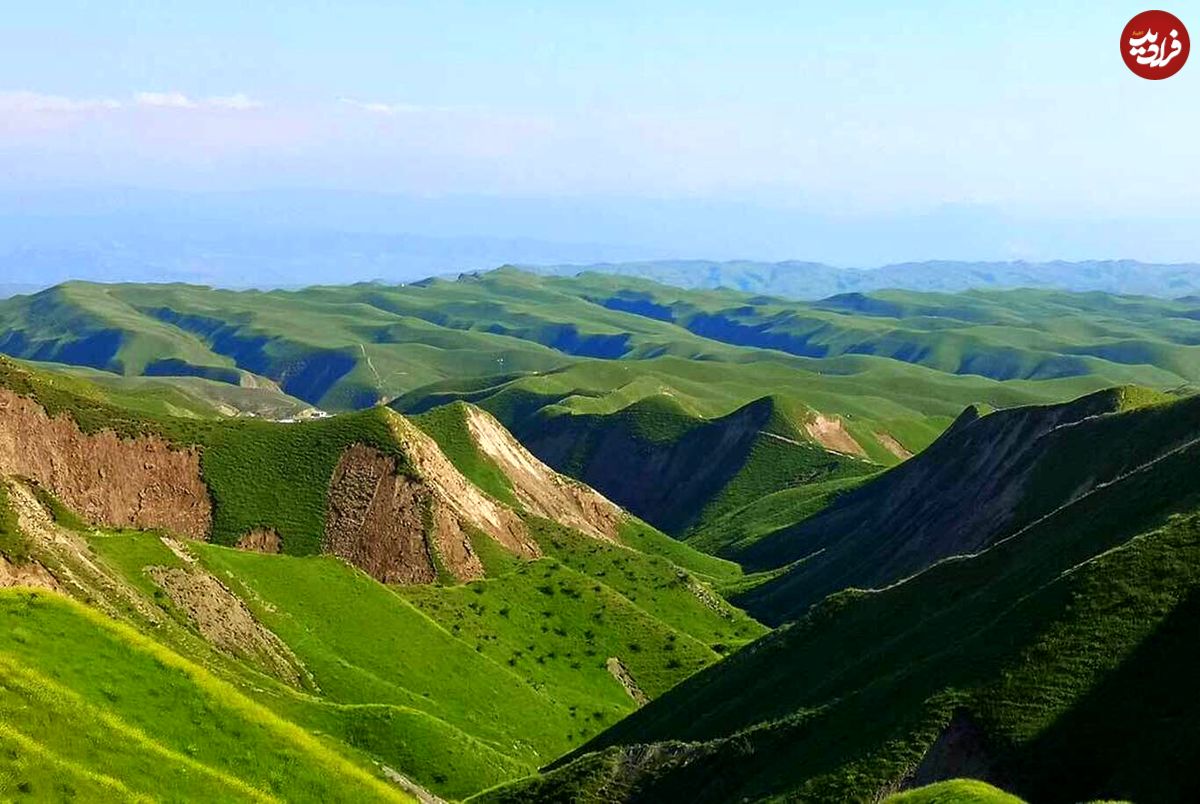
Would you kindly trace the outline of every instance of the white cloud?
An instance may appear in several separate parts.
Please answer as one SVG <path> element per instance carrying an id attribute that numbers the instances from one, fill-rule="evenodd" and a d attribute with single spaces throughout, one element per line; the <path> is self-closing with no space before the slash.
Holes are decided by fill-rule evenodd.
<path id="1" fill-rule="evenodd" d="M 76 98 L 25 91 L 0 92 L 0 111 L 22 113 L 73 113 L 119 109 L 123 105 L 118 101 L 107 98 Z"/>
<path id="2" fill-rule="evenodd" d="M 187 109 L 194 108 L 198 105 L 185 94 L 178 92 L 138 92 L 134 97 L 138 106 Z"/>
<path id="3" fill-rule="evenodd" d="M 403 114 L 418 113 L 436 111 L 449 111 L 443 107 L 428 107 L 414 104 L 398 103 L 370 102 L 341 97 L 340 102 L 366 112 L 379 115 L 392 116 Z"/>
<path id="4" fill-rule="evenodd" d="M 154 108 L 185 109 L 215 109 L 237 111 L 244 111 L 259 108 L 263 105 L 242 92 L 226 96 L 216 96 L 205 98 L 193 98 L 181 92 L 172 91 L 170 92 L 140 92 L 135 95 L 135 102 L 138 106 Z"/>
<path id="5" fill-rule="evenodd" d="M 241 111 L 259 108 L 264 104 L 251 98 L 243 93 L 236 93 L 232 95 L 214 97 L 207 99 L 204 104 L 215 108 Z"/>

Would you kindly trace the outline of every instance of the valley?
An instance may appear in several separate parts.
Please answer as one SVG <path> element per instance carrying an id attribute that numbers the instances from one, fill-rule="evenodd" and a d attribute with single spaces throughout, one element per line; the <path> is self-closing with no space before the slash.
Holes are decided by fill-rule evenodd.
<path id="1" fill-rule="evenodd" d="M 613 801 L 1189 801 L 1197 789 L 1190 669 L 1195 664 L 1200 516 L 1200 310 L 1195 301 L 1043 290 L 849 293 L 809 302 L 596 273 L 552 278 L 508 268 L 448 280 L 241 293 L 186 285 L 66 285 L 1 301 L 0 401 L 0 798 L 157 800 L 167 788 L 185 800 Z"/>

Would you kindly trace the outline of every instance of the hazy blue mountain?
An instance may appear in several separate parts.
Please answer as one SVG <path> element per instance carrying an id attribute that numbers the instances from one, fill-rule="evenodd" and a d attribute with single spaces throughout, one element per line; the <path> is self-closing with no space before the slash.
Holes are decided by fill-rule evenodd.
<path id="1" fill-rule="evenodd" d="M 895 289 L 949 292 L 977 289 L 1039 288 L 1156 296 L 1171 298 L 1200 293 L 1200 264 L 1154 264 L 1128 260 L 1070 262 L 970 262 L 934 261 L 893 264 L 873 269 L 838 268 L 820 263 L 791 261 L 779 262 L 678 260 L 523 267 L 538 273 L 569 276 L 589 271 L 642 278 L 685 288 L 726 288 L 797 299 L 819 299 L 842 293 Z"/>

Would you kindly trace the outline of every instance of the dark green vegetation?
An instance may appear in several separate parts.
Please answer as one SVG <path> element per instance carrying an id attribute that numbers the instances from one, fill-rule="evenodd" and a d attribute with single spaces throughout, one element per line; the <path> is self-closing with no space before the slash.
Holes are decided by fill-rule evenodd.
<path id="1" fill-rule="evenodd" d="M 795 568 L 740 598 L 753 612 L 773 623 L 795 618 L 824 596 L 848 587 L 878 588 L 900 580 L 945 557 L 976 552 L 1065 505 L 1082 494 L 1117 479 L 1200 437 L 1200 396 L 1168 404 L 1152 393 L 1125 388 L 1101 392 L 1061 405 L 1009 409 L 981 417 L 971 408 L 931 447 L 899 468 L 836 498 L 816 515 L 775 531 L 738 555 L 750 569 L 769 569 L 799 561 Z"/>
<path id="2" fill-rule="evenodd" d="M 1076 404 L 1100 409 L 1049 437 L 1013 507 L 1034 519 L 1022 528 L 1017 521 L 974 554 L 943 560 L 903 581 L 876 591 L 847 590 L 831 595 L 788 624 L 717 666 L 703 671 L 592 741 L 569 762 L 538 778 L 492 793 L 491 800 L 548 800 L 599 789 L 620 790 L 619 799 L 720 801 L 786 795 L 805 800 L 865 800 L 905 780 L 917 786 L 958 774 L 982 778 L 1031 801 L 1068 802 L 1092 800 L 1193 801 L 1200 792 L 1200 740 L 1194 726 L 1200 707 L 1191 682 L 1200 653 L 1197 629 L 1200 580 L 1200 398 L 1142 406 L 1137 395 L 1115 393 Z M 893 523 L 877 535 L 914 526 L 921 498 L 961 504 L 968 488 L 927 484 L 892 492 L 901 498 Z M 1094 483 L 1038 518 L 1034 506 L 1047 506 L 1091 468 Z M 1005 430 L 1022 431 L 1019 415 L 1062 417 L 1070 412 L 1062 408 L 1009 414 Z M 984 499 L 1005 498 L 1011 490 L 1001 484 Z M 965 427 L 984 427 L 995 414 Z"/>

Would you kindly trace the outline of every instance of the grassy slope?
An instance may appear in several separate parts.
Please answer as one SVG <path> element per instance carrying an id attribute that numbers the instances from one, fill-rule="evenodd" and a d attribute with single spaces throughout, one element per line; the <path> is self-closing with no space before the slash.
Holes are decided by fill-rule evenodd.
<path id="1" fill-rule="evenodd" d="M 533 765 L 556 755 L 571 744 L 566 735 L 572 730 L 567 707 L 534 690 L 510 669 L 475 652 L 386 587 L 333 559 L 268 556 L 203 545 L 196 547 L 208 567 L 245 597 L 258 616 L 295 649 L 329 699 L 345 704 L 389 704 L 420 710 L 478 737 L 500 753 Z M 480 701 L 479 689 L 493 690 L 494 694 Z"/>
<path id="2" fill-rule="evenodd" d="M 686 536 L 685 542 L 698 550 L 736 560 L 751 548 L 765 540 L 785 540 L 793 526 L 818 513 L 843 494 L 868 482 L 875 475 L 865 474 L 789 488 L 763 495 L 741 507 L 712 519 Z"/>
<path id="3" fill-rule="evenodd" d="M 1098 374 L 1113 384 L 1130 383 L 1172 385 L 1197 379 L 1200 335 L 1193 302 L 1042 290 L 975 291 L 953 294 L 882 291 L 869 294 L 845 294 L 806 304 L 730 291 L 681 290 L 625 278 L 589 275 L 567 281 L 581 295 L 611 308 L 634 312 L 675 323 L 694 333 L 727 343 L 777 349 L 797 355 L 825 358 L 846 354 L 874 354 L 960 374 L 976 374 L 997 379 L 1030 379 Z"/>
<path id="4" fill-rule="evenodd" d="M 371 285 L 241 293 L 177 285 L 92 285 L 75 282 L 40 294 L 0 302 L 0 325 L 7 334 L 0 349 L 19 356 L 109 369 L 131 375 L 153 372 L 231 379 L 246 371 L 273 379 L 289 394 L 329 408 L 362 407 L 443 380 L 464 380 L 504 372 L 545 372 L 596 358 L 629 366 L 650 385 L 658 380 L 653 359 L 668 356 L 736 367 L 772 348 L 774 358 L 818 376 L 843 374 L 846 356 L 882 355 L 879 365 L 918 363 L 943 371 L 1003 378 L 1075 377 L 1077 393 L 1121 382 L 1163 386 L 1193 380 L 1198 326 L 1190 303 L 1035 291 L 949 295 L 884 293 L 816 303 L 786 302 L 727 291 L 684 291 L 637 280 L 587 276 L 576 279 L 539 278 L 509 270 L 452 282 L 434 281 L 399 287 Z M 833 388 L 813 388 L 813 398 Z"/>
<path id="5" fill-rule="evenodd" d="M 335 740 L 340 748 L 395 768 L 442 796 L 459 798 L 527 771 L 529 764 L 492 748 L 466 732 L 426 712 L 431 705 L 422 697 L 423 709 L 385 702 L 348 703 L 339 697 L 314 687 L 303 694 L 282 685 L 215 651 L 188 627 L 187 615 L 176 609 L 150 578 L 145 569 L 152 566 L 182 567 L 182 563 L 154 534 L 130 532 L 89 532 L 87 539 L 95 552 L 94 559 L 116 570 L 122 578 L 171 617 L 153 628 L 155 637 L 173 649 L 213 668 L 240 688 L 253 690 L 259 701 L 281 717 Z M 308 640 L 317 640 L 327 626 L 308 611 L 301 611 L 296 618 L 302 626 L 287 635 L 308 647 L 293 650 L 303 659 L 320 648 Z M 328 571 L 335 578 L 354 571 L 339 565 L 339 570 L 320 567 L 296 576 L 301 584 Z M 396 602 L 389 596 L 381 596 L 373 601 L 388 607 Z M 416 630 L 429 630 L 427 623 L 417 620 Z M 236 589 L 236 578 L 225 576 L 225 581 Z M 369 636 L 370 628 L 348 633 Z M 348 652 L 346 666 L 359 657 Z M 318 596 L 326 586 L 315 590 L 303 587 Z M 284 557 L 268 557 L 287 562 L 297 560 Z M 334 582 L 333 589 L 342 592 L 342 586 Z M 324 563 L 325 559 L 304 559 Z"/>
<path id="6" fill-rule="evenodd" d="M 407 800 L 400 793 L 334 752 L 313 736 L 276 716 L 212 674 L 127 627 L 112 622 L 88 608 L 56 596 L 20 591 L 0 591 L 0 610 L 7 625 L 0 633 L 0 713 L 0 739 L 7 751 L 6 771 L 0 774 L 0 793 L 40 797 L 158 798 L 165 789 L 182 798 L 319 800 L 348 795 L 367 800 Z"/>
<path id="7" fill-rule="evenodd" d="M 739 598 L 740 603 L 772 623 L 794 618 L 825 595 L 848 587 L 879 588 L 908 576 L 947 556 L 975 552 L 1049 513 L 1084 492 L 1112 480 L 1200 436 L 1200 397 L 1161 402 L 1159 395 L 1139 389 L 1113 389 L 1060 405 L 1001 411 L 973 421 L 963 420 L 924 454 L 838 498 L 819 513 L 754 544 L 738 556 L 752 566 L 769 568 L 804 559 L 788 573 Z"/>
<path id="8" fill-rule="evenodd" d="M 663 740 L 710 740 L 703 764 L 664 765 L 640 781 L 657 796 L 703 789 L 700 800 L 792 790 L 803 798 L 868 797 L 912 767 L 954 711 L 967 711 L 986 733 L 996 771 L 1013 782 L 1004 786 L 1032 800 L 1083 800 L 1100 796 L 1147 800 L 1188 800 L 1194 792 L 1195 777 L 1185 769 L 1200 756 L 1200 747 L 1188 725 L 1197 714 L 1187 680 L 1198 658 L 1192 618 L 1200 595 L 1200 514 L 1177 515 L 1200 507 L 1200 478 L 1190 470 L 1200 451 L 1196 446 L 1079 501 L 1041 524 L 974 557 L 943 562 L 906 582 L 877 593 L 845 592 L 833 596 L 801 620 L 687 682 L 606 733 L 592 747 Z"/>

